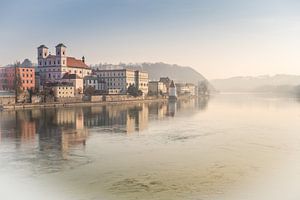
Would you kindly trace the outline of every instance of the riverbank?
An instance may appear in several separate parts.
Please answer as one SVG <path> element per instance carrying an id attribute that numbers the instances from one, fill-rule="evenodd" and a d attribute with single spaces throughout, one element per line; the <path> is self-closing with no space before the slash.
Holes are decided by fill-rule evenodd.
<path id="1" fill-rule="evenodd" d="M 68 107 L 81 106 L 105 105 L 110 105 L 131 104 L 142 103 L 163 102 L 168 102 L 168 98 L 148 98 L 144 99 L 135 99 L 119 101 L 105 101 L 93 102 L 89 101 L 85 102 L 84 101 L 80 102 L 71 102 L 63 103 L 59 102 L 47 103 L 32 103 L 4 105 L 1 106 L 0 110 L 3 111 L 18 110 L 31 109 L 52 108 Z M 196 97 L 186 96 L 185 96 L 178 97 L 178 100 L 183 100 L 187 99 L 198 98 Z"/>
<path id="2" fill-rule="evenodd" d="M 2 107 L 2 111 L 11 110 L 16 110 L 31 109 L 50 108 L 68 107 L 81 106 L 86 106 L 101 105 L 128 104 L 139 103 L 158 102 L 166 102 L 169 100 L 165 98 L 158 98 L 156 99 L 146 99 L 140 100 L 142 99 L 135 100 L 117 101 L 113 101 L 89 102 L 78 102 L 58 103 L 48 103 L 28 104 L 21 104 L 7 105 L 3 105 Z"/>

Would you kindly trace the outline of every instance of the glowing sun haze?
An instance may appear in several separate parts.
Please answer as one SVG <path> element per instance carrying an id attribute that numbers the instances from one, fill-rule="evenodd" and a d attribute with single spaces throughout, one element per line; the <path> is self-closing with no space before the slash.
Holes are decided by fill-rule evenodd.
<path id="1" fill-rule="evenodd" d="M 115 63 L 124 62 L 163 62 L 187 66 L 191 66 L 208 78 L 221 78 L 239 75 L 254 75 L 283 73 L 288 74 L 300 74 L 300 1 L 292 0 L 254 0 L 250 1 L 232 0 L 95 0 L 56 0 L 47 2 L 38 0 L 0 0 L 0 65 L 4 65 L 27 57 L 36 63 L 36 47 L 42 44 L 47 45 L 53 53 L 55 44 L 62 42 L 67 45 L 69 55 L 78 57 L 85 56 L 88 64 L 95 64 L 101 62 Z"/>

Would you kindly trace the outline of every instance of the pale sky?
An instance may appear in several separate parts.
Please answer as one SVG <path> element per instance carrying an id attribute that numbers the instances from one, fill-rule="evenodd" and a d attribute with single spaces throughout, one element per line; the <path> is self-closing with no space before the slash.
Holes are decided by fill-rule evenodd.
<path id="1" fill-rule="evenodd" d="M 41 44 L 46 44 L 54 54 L 54 46 L 61 42 L 67 46 L 69 55 L 80 58 L 84 55 L 88 64 L 130 62 L 163 62 L 193 67 L 209 79 L 243 75 L 284 74 L 300 74 L 300 1 L 294 0 L 88 0 L 54 0 L 50 1 L 32 0 L 0 0 L 0 65 L 4 65 L 27 57 L 36 63 L 36 48 Z"/>

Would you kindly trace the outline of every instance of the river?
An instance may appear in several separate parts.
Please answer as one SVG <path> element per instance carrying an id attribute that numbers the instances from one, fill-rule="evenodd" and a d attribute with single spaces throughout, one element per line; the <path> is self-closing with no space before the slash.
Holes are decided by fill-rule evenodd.
<path id="1" fill-rule="evenodd" d="M 170 103 L 143 103 L 128 105 L 91 106 L 53 109 L 41 109 L 0 112 L 0 200 L 18 199 L 105 200 L 169 200 L 213 200 L 231 200 L 276 199 L 300 200 L 300 102 L 297 98 L 247 94 L 222 94 L 207 98 L 195 99 Z"/>

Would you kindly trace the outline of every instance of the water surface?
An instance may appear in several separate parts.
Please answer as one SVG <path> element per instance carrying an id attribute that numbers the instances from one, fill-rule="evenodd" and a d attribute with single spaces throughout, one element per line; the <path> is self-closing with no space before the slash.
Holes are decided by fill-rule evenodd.
<path id="1" fill-rule="evenodd" d="M 17 111 L 8 111 L 0 113 L 0 199 L 88 199 L 124 200 L 129 199 L 161 200 L 170 199 L 250 199 L 299 199 L 300 171 L 300 102 L 295 98 L 240 94 L 223 94 L 207 99 L 196 99 L 174 103 L 160 103 L 82 107 Z"/>

